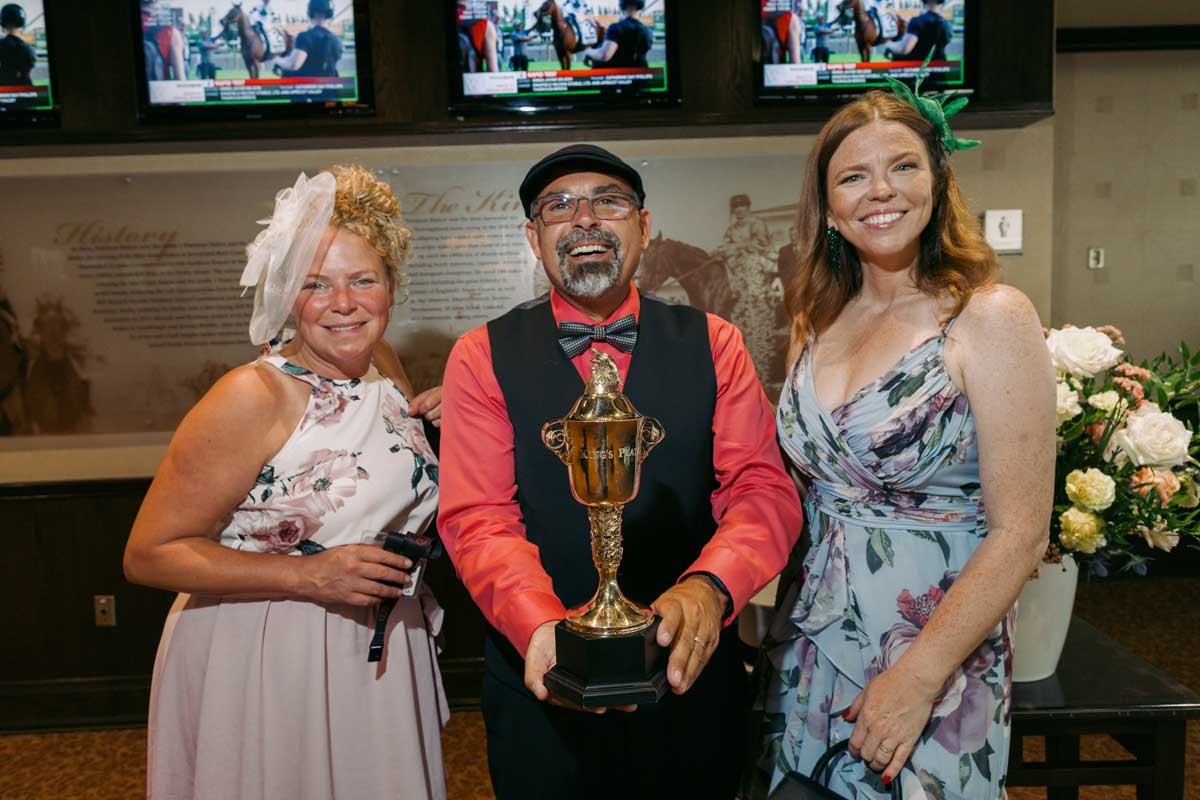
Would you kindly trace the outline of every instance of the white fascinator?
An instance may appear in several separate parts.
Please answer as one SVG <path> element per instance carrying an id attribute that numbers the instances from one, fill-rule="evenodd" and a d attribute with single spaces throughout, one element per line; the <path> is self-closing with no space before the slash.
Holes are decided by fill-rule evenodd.
<path id="1" fill-rule="evenodd" d="M 294 186 L 280 190 L 276 195 L 274 211 L 270 219 L 259 220 L 259 224 L 267 225 L 247 247 L 247 262 L 240 281 L 242 287 L 256 287 L 254 307 L 249 327 L 250 340 L 256 345 L 265 344 L 277 336 L 287 319 L 315 258 L 321 240 L 332 218 L 336 192 L 336 179 L 330 172 L 323 172 L 310 179 L 301 172 Z"/>

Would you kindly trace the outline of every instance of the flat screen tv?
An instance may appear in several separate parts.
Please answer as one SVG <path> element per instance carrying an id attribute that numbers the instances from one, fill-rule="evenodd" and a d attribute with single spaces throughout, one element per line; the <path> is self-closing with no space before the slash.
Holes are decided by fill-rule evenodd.
<path id="1" fill-rule="evenodd" d="M 679 101 L 678 56 L 676 38 L 678 6 L 683 0 L 440 0 L 446 3 L 450 35 L 448 67 L 453 111 L 494 110 L 524 113 L 669 103 Z"/>
<path id="2" fill-rule="evenodd" d="M 372 94 L 366 0 L 133 0 L 142 113 L 144 117 L 259 117 L 371 112 Z"/>
<path id="3" fill-rule="evenodd" d="M 57 124 L 58 116 L 52 88 L 50 49 L 48 42 L 44 0 L 22 0 L 18 2 L 7 2 L 0 0 L 0 124 L 37 127 Z"/>
<path id="4" fill-rule="evenodd" d="M 747 0 L 757 4 L 761 22 L 761 59 L 755 68 L 756 98 L 763 101 L 836 97 L 887 86 L 884 75 L 907 80 L 915 77 L 927 55 L 932 54 L 923 88 L 970 92 L 975 49 L 973 32 L 974 0 L 948 0 L 941 2 L 918 0 Z"/>

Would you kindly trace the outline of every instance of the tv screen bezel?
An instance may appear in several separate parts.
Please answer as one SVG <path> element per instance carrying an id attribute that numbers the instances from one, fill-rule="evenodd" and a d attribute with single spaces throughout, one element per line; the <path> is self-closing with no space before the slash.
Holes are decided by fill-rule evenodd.
<path id="1" fill-rule="evenodd" d="M 825 88 L 813 87 L 765 87 L 764 82 L 765 61 L 760 48 L 757 58 L 753 60 L 754 104 L 778 107 L 782 105 L 794 104 L 839 106 L 871 90 L 880 89 L 887 91 L 886 87 L 876 86 L 841 86 Z M 963 81 L 961 85 L 940 87 L 931 85 L 926 88 L 937 91 L 946 91 L 978 98 L 981 53 L 979 45 L 979 17 L 978 0 L 963 0 L 965 20 L 963 37 L 965 58 L 969 55 L 963 69 Z M 752 7 L 757 31 L 761 18 L 761 5 L 758 0 L 746 0 L 748 9 Z"/>
<path id="2" fill-rule="evenodd" d="M 149 123 L 179 121 L 244 121 L 350 116 L 367 116 L 376 114 L 374 91 L 370 20 L 368 10 L 369 0 L 351 0 L 355 31 L 356 76 L 359 99 L 353 103 L 302 102 L 253 104 L 225 104 L 213 106 L 170 104 L 151 104 L 149 96 L 149 83 L 145 78 L 145 60 L 143 47 L 137 46 L 143 35 L 140 0 L 128 0 L 134 37 L 132 44 L 134 52 L 135 80 L 138 90 L 138 121 Z"/>
<path id="3" fill-rule="evenodd" d="M 445 26 L 446 32 L 446 68 L 449 78 L 450 113 L 459 116 L 493 113 L 529 116 L 576 111 L 594 111 L 609 109 L 661 108 L 682 103 L 679 31 L 680 4 L 685 0 L 662 0 L 666 24 L 667 91 L 663 93 L 607 95 L 548 95 L 529 94 L 516 97 L 470 96 L 464 94 L 462 76 L 456 56 L 459 50 L 456 0 L 443 0 L 446 4 Z"/>
<path id="4" fill-rule="evenodd" d="M 55 57 L 54 25 L 52 19 L 54 15 L 48 6 L 53 5 L 53 0 L 43 0 L 43 13 L 47 45 L 47 68 L 49 75 L 51 107 L 38 109 L 26 108 L 6 110 L 0 109 L 0 129 L 10 130 L 25 129 L 43 129 L 60 127 L 62 107 L 57 89 L 58 79 Z"/>

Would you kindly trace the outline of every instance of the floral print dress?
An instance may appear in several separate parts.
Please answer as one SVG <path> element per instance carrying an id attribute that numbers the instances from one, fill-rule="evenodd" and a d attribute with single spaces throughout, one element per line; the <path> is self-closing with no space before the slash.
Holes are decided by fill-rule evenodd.
<path id="1" fill-rule="evenodd" d="M 388 618 L 383 660 L 368 664 L 367 657 L 376 619 L 373 609 L 282 599 L 239 599 L 180 594 L 169 614 L 155 664 L 150 707 L 148 790 L 149 798 L 445 798 L 439 731 L 448 716 L 434 641 L 442 616 L 431 594 L 399 599 Z M 235 549 L 300 557 L 343 545 L 361 544 L 366 531 L 393 530 L 422 533 L 434 519 L 437 501 L 437 462 L 417 420 L 409 417 L 407 397 L 373 368 L 360 379 L 332 381 L 271 354 L 261 360 L 311 386 L 307 408 L 288 441 L 261 471 L 256 482 L 219 534 L 220 543 Z"/>
<path id="2" fill-rule="evenodd" d="M 958 574 L 987 534 L 973 418 L 966 398 L 951 381 L 942 358 L 947 329 L 913 349 L 892 368 L 830 413 L 815 398 L 810 341 L 792 368 L 781 397 L 777 419 L 781 444 L 789 458 L 809 477 L 810 489 L 804 505 L 813 539 L 800 580 L 790 588 L 764 642 L 767 677 L 759 685 L 765 714 L 765 738 L 752 782 L 760 796 L 792 770 L 808 775 L 821 754 L 831 745 L 850 736 L 854 725 L 840 716 L 870 680 L 896 662 L 919 633 Z M 1009 742 L 1012 611 L 950 677 L 900 779 L 905 800 L 992 800 L 1002 797 Z M 891 796 L 878 775 L 863 762 L 846 755 L 837 762 L 830 788 L 846 797 L 874 800 Z"/>

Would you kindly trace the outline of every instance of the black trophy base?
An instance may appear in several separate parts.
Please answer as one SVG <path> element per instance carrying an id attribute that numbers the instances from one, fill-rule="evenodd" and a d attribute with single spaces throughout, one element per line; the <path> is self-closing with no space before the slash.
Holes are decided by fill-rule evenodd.
<path id="1" fill-rule="evenodd" d="M 631 704 L 651 704 L 661 699 L 667 688 L 665 669 L 667 651 L 657 644 L 656 636 L 660 620 L 657 616 L 649 629 L 630 634 L 602 637 L 575 632 L 562 621 L 556 627 L 556 666 L 544 675 L 544 684 L 554 695 L 585 708 L 609 707 Z"/>

